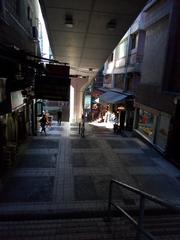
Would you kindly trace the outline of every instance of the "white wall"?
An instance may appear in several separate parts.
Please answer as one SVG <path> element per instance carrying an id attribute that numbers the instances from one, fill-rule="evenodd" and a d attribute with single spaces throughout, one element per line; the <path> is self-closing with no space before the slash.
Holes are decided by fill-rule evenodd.
<path id="1" fill-rule="evenodd" d="M 89 83 L 89 79 L 87 78 L 71 78 L 70 96 L 70 122 L 78 122 L 82 119 L 81 118 L 83 111 L 83 93 L 85 88 Z"/>

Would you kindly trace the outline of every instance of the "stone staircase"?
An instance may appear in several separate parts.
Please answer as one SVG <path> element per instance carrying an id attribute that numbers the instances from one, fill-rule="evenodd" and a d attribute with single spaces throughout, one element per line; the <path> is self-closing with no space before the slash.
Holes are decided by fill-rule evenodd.
<path id="1" fill-rule="evenodd" d="M 106 221 L 104 217 L 73 218 L 69 218 L 63 219 L 43 219 L 29 220 L 8 220 L 8 219 L 0 221 L 0 240 L 31 240 L 29 239 L 37 240 L 54 240 L 58 239 L 63 240 L 104 240 L 102 239 L 111 240 L 111 239 L 118 240 L 131 240 L 135 239 L 136 233 L 134 226 L 130 224 L 129 220 L 124 217 L 113 217 L 110 222 Z M 154 239 L 167 240 L 180 240 L 180 215 L 171 214 L 159 215 L 147 216 L 146 215 L 144 224 L 145 230 L 147 230 L 157 238 Z M 143 236 L 142 240 L 149 239 Z"/>

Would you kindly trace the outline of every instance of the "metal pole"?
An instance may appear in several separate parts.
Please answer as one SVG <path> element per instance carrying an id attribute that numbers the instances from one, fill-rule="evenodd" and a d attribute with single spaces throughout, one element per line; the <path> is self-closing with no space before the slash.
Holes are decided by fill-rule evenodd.
<path id="1" fill-rule="evenodd" d="M 108 221 L 111 221 L 111 207 L 112 193 L 112 183 L 114 182 L 110 181 L 109 190 L 108 203 Z"/>
<path id="2" fill-rule="evenodd" d="M 35 132 L 34 130 L 34 135 L 37 136 L 37 99 L 35 99 L 35 122 L 34 126 Z"/>
<path id="3" fill-rule="evenodd" d="M 141 195 L 140 199 L 139 214 L 138 225 L 137 227 L 136 240 L 140 240 L 142 235 L 141 232 L 142 228 L 143 230 L 144 215 L 145 199 L 143 195 Z"/>
<path id="4" fill-rule="evenodd" d="M 80 133 L 81 130 L 81 122 L 79 122 L 79 135 L 81 132 Z"/>

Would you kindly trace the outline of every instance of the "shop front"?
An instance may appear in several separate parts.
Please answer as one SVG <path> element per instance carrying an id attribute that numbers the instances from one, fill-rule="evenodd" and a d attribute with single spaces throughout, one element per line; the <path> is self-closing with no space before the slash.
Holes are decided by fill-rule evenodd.
<path id="1" fill-rule="evenodd" d="M 26 106 L 24 102 L 24 99 L 22 95 L 21 91 L 14 91 L 16 92 L 11 92 L 11 114 L 10 112 L 7 116 L 7 138 L 8 142 L 11 142 L 17 145 L 22 142 L 25 138 L 27 133 L 26 128 Z"/>
<path id="2" fill-rule="evenodd" d="M 150 108 L 146 106 L 139 104 L 136 103 L 135 117 L 134 126 L 134 130 L 143 137 L 151 143 L 158 149 L 162 152 L 165 152 L 167 143 L 168 135 L 170 120 L 171 116 L 167 113 L 161 112 L 155 109 Z"/>
<path id="3" fill-rule="evenodd" d="M 110 89 L 101 95 L 99 97 L 96 101 L 98 100 L 98 104 L 100 105 L 99 110 L 100 108 L 100 113 L 102 121 L 112 124 L 116 123 L 116 124 L 122 131 L 125 127 L 126 129 L 127 130 L 132 130 L 133 124 L 134 112 L 134 108 L 133 103 L 134 105 L 134 99 L 133 95 L 126 94 L 114 89 Z"/>
<path id="4" fill-rule="evenodd" d="M 137 128 L 138 131 L 144 136 L 152 142 L 153 142 L 155 131 L 155 127 L 156 115 L 152 113 L 141 108 L 138 111 Z"/>

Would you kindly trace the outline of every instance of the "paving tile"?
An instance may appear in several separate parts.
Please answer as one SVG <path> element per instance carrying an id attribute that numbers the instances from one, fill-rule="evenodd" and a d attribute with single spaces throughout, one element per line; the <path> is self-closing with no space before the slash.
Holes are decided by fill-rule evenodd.
<path id="1" fill-rule="evenodd" d="M 58 131 L 63 131 L 63 129 L 57 126 L 58 127 L 54 126 L 50 128 L 49 131 L 49 132 L 54 131 L 60 132 Z"/>
<path id="2" fill-rule="evenodd" d="M 79 127 L 71 127 L 70 129 L 71 131 L 75 131 L 79 132 Z"/>
<path id="3" fill-rule="evenodd" d="M 82 138 L 84 139 L 80 138 L 82 139 L 71 139 L 71 144 L 72 148 L 82 148 L 80 149 L 85 148 L 93 148 L 97 147 L 97 142 L 96 142 L 89 140 Z"/>
<path id="4" fill-rule="evenodd" d="M 30 142 L 28 147 L 33 149 L 36 148 L 34 149 L 39 148 L 56 148 L 57 150 L 59 143 L 59 141 L 55 139 L 48 139 L 48 136 L 44 137 L 46 138 L 38 139 L 32 139 L 34 140 Z"/>
<path id="5" fill-rule="evenodd" d="M 56 166 L 57 157 L 57 153 L 53 154 L 24 154 L 26 155 L 22 156 L 21 161 L 18 167 L 23 168 L 55 168 Z"/>
<path id="6" fill-rule="evenodd" d="M 95 186 L 94 184 L 91 176 L 74 176 L 74 190 L 75 200 L 81 201 L 84 200 L 96 200 L 97 198 Z"/>
<path id="7" fill-rule="evenodd" d="M 135 175 L 135 174 L 139 176 L 140 175 L 157 175 L 162 174 L 162 171 L 155 167 L 147 166 L 149 167 L 138 166 L 140 167 L 136 166 L 138 167 L 128 167 L 127 170 L 128 170 L 130 174 Z"/>
<path id="8" fill-rule="evenodd" d="M 94 154 L 94 153 L 89 152 L 87 153 L 73 153 L 72 158 L 72 163 L 73 167 L 103 167 L 107 166 L 105 157 L 102 153 L 98 153 Z"/>
<path id="9" fill-rule="evenodd" d="M 5 182 L 3 194 L 0 199 L 0 202 L 35 202 L 44 201 L 44 202 L 52 200 L 52 196 L 54 180 L 54 177 L 12 177 L 11 179 L 10 177 L 6 183 Z"/>
<path id="10" fill-rule="evenodd" d="M 120 153 L 122 154 L 118 154 L 120 161 L 126 166 L 133 166 L 140 167 L 138 166 L 146 167 L 150 167 L 154 166 L 154 167 L 158 165 L 152 160 L 154 159 L 150 159 L 152 158 L 144 154 L 137 154 L 139 153 L 135 154 L 136 153 L 132 154 L 126 154 Z"/>
<path id="11" fill-rule="evenodd" d="M 136 142 L 132 140 L 128 141 L 112 140 L 106 140 L 107 142 L 111 147 L 112 148 L 140 148 L 140 145 Z"/>
<path id="12" fill-rule="evenodd" d="M 97 200 L 108 200 L 109 189 L 109 185 L 110 181 L 112 178 L 112 176 L 110 175 L 102 175 L 100 176 L 98 175 L 94 177 L 94 181 L 96 188 L 97 196 Z M 114 189 L 113 187 L 112 198 L 113 199 L 121 199 L 122 197 L 122 193 L 120 189 L 116 187 Z"/>
<path id="13" fill-rule="evenodd" d="M 178 199 L 180 199 L 180 182 L 178 185 L 177 181 L 174 180 L 166 175 L 160 174 L 158 175 L 134 175 L 134 177 L 139 183 L 142 190 L 149 193 L 164 199 L 168 199 L 171 201 L 175 201 Z"/>

